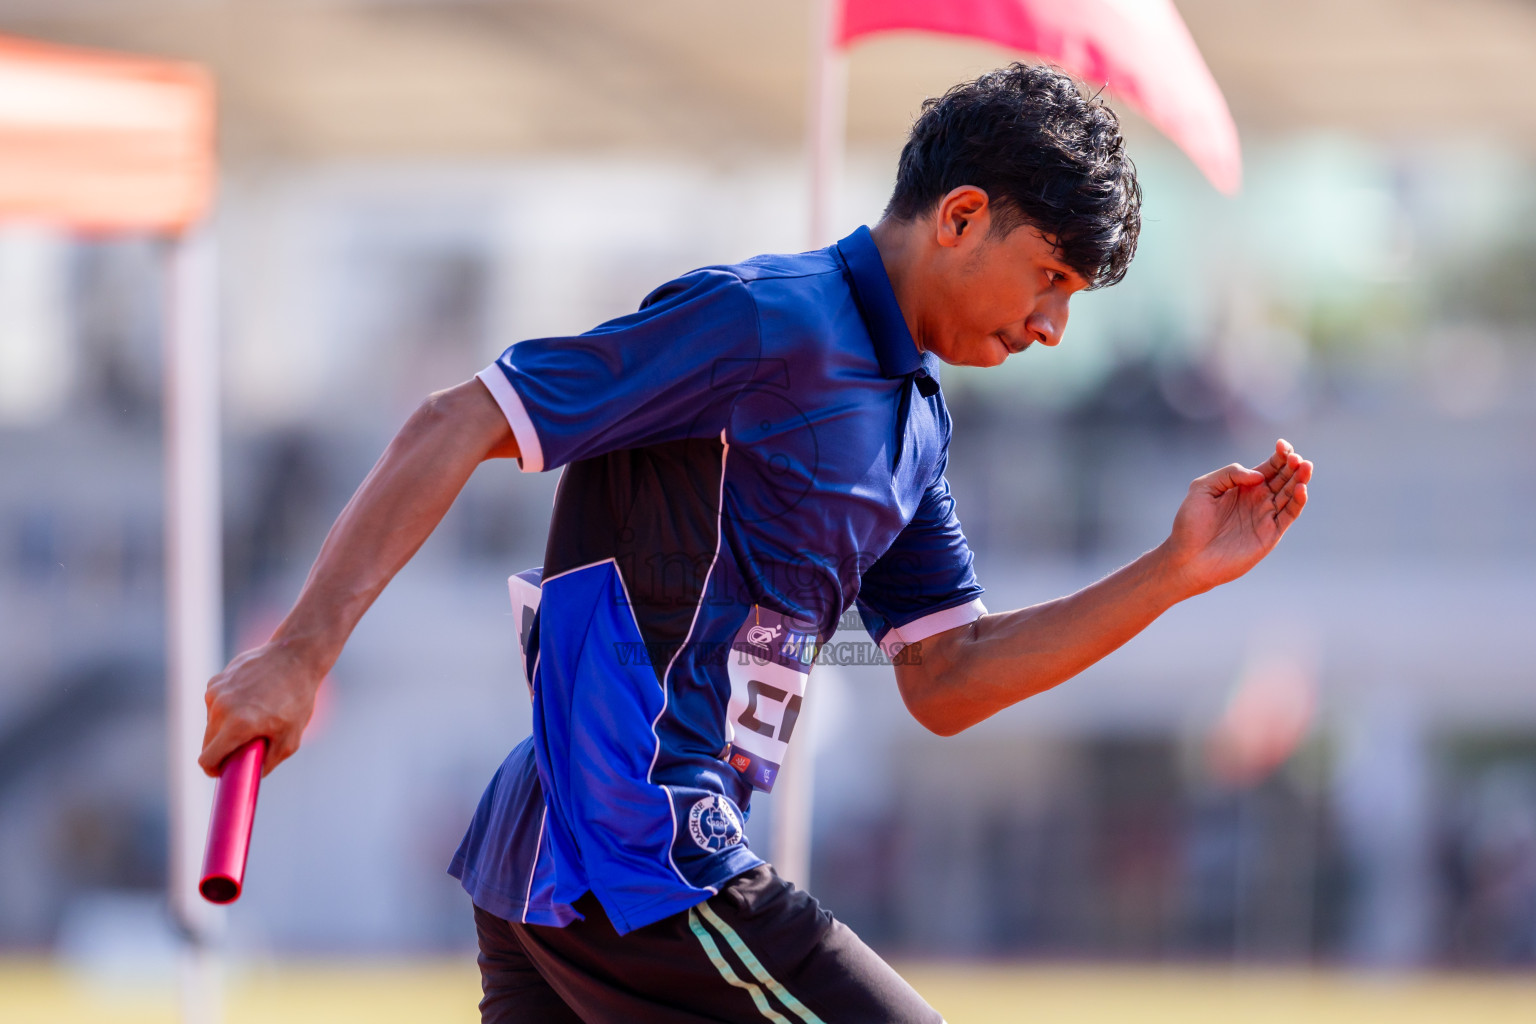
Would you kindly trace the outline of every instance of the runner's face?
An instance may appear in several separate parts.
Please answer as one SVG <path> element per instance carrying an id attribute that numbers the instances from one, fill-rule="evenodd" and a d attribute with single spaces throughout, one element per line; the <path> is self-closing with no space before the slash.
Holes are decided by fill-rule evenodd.
<path id="1" fill-rule="evenodd" d="M 951 259 L 946 259 L 923 336 L 924 347 L 952 365 L 993 366 L 1037 343 L 1052 347 L 1059 344 L 1067 323 L 1069 298 L 1088 285 L 1081 275 L 1062 261 L 1052 241 L 1026 224 L 1003 236 L 981 217 L 968 232 L 961 232 Z"/>

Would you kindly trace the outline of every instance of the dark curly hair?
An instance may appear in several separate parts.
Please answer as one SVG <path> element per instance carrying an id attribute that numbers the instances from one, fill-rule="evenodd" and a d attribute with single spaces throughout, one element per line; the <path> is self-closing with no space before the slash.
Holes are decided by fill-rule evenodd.
<path id="1" fill-rule="evenodd" d="M 1015 63 L 925 100 L 900 157 L 895 188 L 885 213 L 906 222 L 931 210 L 950 190 L 968 184 L 986 191 L 993 206 L 993 223 L 1005 235 L 1025 223 L 1055 240 L 1062 259 L 1094 287 L 1110 286 L 1123 278 L 1135 252 L 1140 226 L 1141 190 L 1114 112 L 1098 98 L 1085 96 L 1069 76 L 1053 67 Z"/>

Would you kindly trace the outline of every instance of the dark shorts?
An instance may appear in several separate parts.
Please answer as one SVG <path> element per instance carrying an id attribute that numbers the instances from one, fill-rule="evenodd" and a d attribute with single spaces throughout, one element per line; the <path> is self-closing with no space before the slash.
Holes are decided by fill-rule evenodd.
<path id="1" fill-rule="evenodd" d="M 645 1024 L 649 1022 L 773 1022 L 777 1024 L 942 1024 L 940 1016 L 889 966 L 807 894 L 779 878 L 770 867 L 759 866 L 729 881 L 715 897 L 686 911 L 620 937 L 590 892 L 575 904 L 586 919 L 561 928 L 511 923 L 475 907 L 484 997 L 480 1004 L 483 1022 L 586 1022 L 590 1024 Z"/>

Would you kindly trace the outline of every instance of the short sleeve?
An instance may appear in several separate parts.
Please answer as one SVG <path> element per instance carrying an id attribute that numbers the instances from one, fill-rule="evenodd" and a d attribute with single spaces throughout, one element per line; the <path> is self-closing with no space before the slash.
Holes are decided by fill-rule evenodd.
<path id="1" fill-rule="evenodd" d="M 524 340 L 512 346 L 478 376 L 496 400 L 517 439 L 524 471 L 540 471 L 614 451 L 683 439 L 716 436 L 725 428 L 733 400 L 754 371 L 761 349 L 754 301 L 741 280 L 725 270 L 699 270 L 675 280 L 649 294 L 638 312 L 611 321 L 578 336 Z"/>
<path id="2" fill-rule="evenodd" d="M 973 557 L 962 530 L 947 481 L 942 475 L 927 489 L 911 522 L 901 532 L 891 546 L 863 575 L 857 605 L 871 638 L 888 649 L 917 641 L 973 621 L 987 612 L 980 598 L 983 592 L 974 572 Z"/>

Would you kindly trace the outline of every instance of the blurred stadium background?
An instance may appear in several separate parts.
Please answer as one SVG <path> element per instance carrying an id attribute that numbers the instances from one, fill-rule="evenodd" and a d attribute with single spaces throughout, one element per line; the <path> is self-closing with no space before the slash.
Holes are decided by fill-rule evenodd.
<path id="1" fill-rule="evenodd" d="M 1086 582 L 1158 541 L 1190 476 L 1288 437 L 1318 463 L 1313 509 L 1276 558 L 1221 593 L 1191 601 L 1085 676 L 950 741 L 907 720 L 886 667 L 820 669 L 813 742 L 817 787 L 811 888 L 958 1022 L 1009 1019 L 1533 1019 L 1536 1003 L 1536 262 L 1536 6 L 1523 0 L 1178 1 L 1245 138 L 1245 190 L 1224 200 L 1153 130 L 1124 110 L 1147 195 L 1142 251 L 1123 286 L 1078 298 L 1065 345 L 987 372 L 945 374 L 956 430 L 950 477 L 994 608 L 1038 601 Z M 633 308 L 652 285 L 693 266 L 803 246 L 806 196 L 801 152 L 809 6 L 593 0 L 0 0 L 0 33 L 201 61 L 220 85 L 227 641 L 230 651 L 263 638 L 296 592 L 326 527 L 395 428 L 425 391 L 462 381 L 519 337 L 575 332 Z M 175 940 L 166 922 L 159 366 L 164 242 L 74 237 L 14 226 L 0 231 L 0 1016 L 7 1020 L 168 1020 Z M 491 465 L 366 619 L 332 676 L 303 753 L 268 781 L 251 856 L 250 895 L 229 913 L 230 1019 L 469 1018 L 477 995 L 468 902 L 444 870 L 486 779 L 528 726 L 503 578 L 540 560 L 553 482 Z M 849 159 L 836 206 L 836 235 L 879 216 L 905 129 L 922 98 L 1013 56 L 983 45 L 900 34 L 860 44 L 850 59 Z M 1302 736 L 1277 769 L 1253 768 L 1254 723 Z M 1280 656 L 1267 639 L 1283 628 L 1309 638 L 1301 654 Z M 406 755 L 382 770 L 365 758 L 391 736 Z M 774 807 L 762 800 L 748 831 L 764 847 Z"/>

